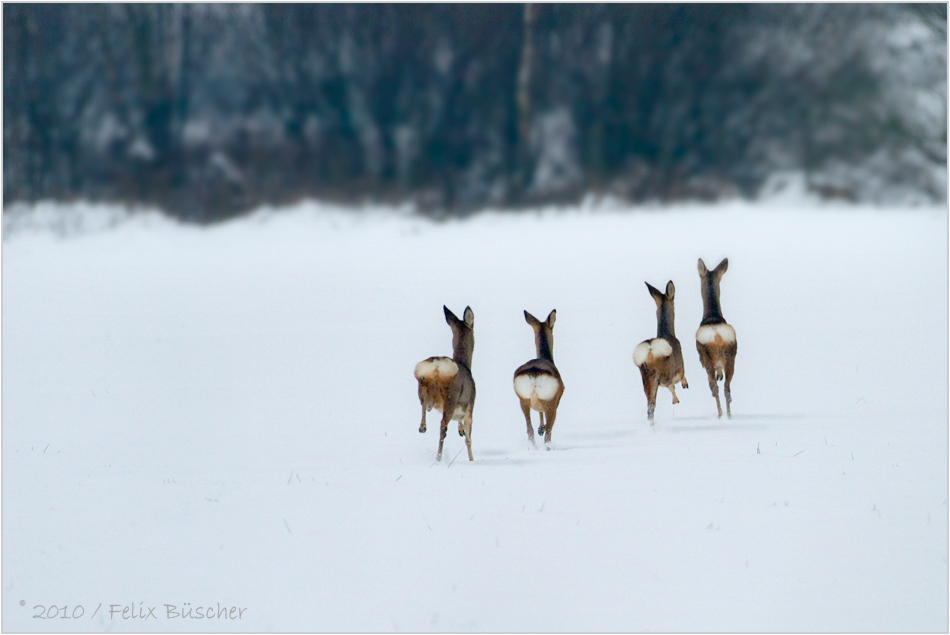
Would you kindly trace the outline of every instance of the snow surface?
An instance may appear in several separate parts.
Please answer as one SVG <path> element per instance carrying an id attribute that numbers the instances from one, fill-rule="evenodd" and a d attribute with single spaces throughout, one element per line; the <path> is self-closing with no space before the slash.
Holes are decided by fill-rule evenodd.
<path id="1" fill-rule="evenodd" d="M 310 203 L 206 228 L 179 225 L 147 211 L 122 219 L 107 208 L 41 206 L 4 213 L 2 335 L 2 629 L 6 631 L 948 631 L 947 209 L 884 210 L 777 201 L 628 209 L 608 204 L 434 223 L 399 210 L 348 212 Z M 693 380 L 676 407 L 660 398 L 652 431 L 632 350 L 655 331 L 655 304 L 643 288 L 643 280 L 675 280 L 677 328 L 690 337 L 703 317 L 696 260 L 727 257 L 731 266 L 721 285 L 723 314 L 740 335 L 731 418 L 719 420 L 693 345 L 684 345 L 686 377 Z M 477 384 L 471 464 L 451 427 L 442 463 L 436 465 L 437 427 L 420 436 L 415 364 L 424 357 L 452 353 L 442 305 L 457 311 L 470 304 L 479 316 L 472 370 Z M 550 452 L 531 449 L 510 376 L 536 349 L 522 311 L 545 311 L 558 308 L 557 360 L 565 385 Z M 213 620 L 169 618 L 167 604 L 177 610 L 216 608 Z M 155 611 L 156 619 L 122 619 L 122 606 Z M 217 606 L 244 608 L 240 621 L 217 617 Z M 79 613 L 80 619 L 34 619 L 39 604 L 51 615 Z M 525 269 L 546 271 L 522 285 Z"/>

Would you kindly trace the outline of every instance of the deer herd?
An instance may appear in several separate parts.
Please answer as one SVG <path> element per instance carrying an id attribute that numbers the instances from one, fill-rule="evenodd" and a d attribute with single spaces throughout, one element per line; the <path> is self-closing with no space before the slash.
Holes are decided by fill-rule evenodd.
<path id="1" fill-rule="evenodd" d="M 434 408 L 442 414 L 436 462 L 440 461 L 450 419 L 457 421 L 459 434 L 464 438 L 470 461 L 474 460 L 471 446 L 472 416 L 476 392 L 471 367 L 474 344 L 474 312 L 466 306 L 461 320 L 444 306 L 445 319 L 453 332 L 453 357 L 434 356 L 420 362 L 414 367 L 422 410 L 420 433 L 426 432 L 426 413 Z M 553 309 L 543 322 L 524 310 L 525 320 L 534 332 L 537 357 L 518 367 L 514 372 L 513 385 L 526 421 L 528 440 L 536 445 L 531 418 L 531 409 L 539 413 L 538 435 L 544 438 L 545 447 L 549 449 L 558 406 L 565 387 L 553 358 L 553 329 L 557 313 Z M 703 316 L 696 334 L 696 346 L 701 364 L 706 371 L 711 392 L 716 401 L 718 417 L 722 416 L 718 381 L 723 380 L 727 416 L 731 418 L 731 386 L 737 349 L 735 330 L 723 318 L 720 303 L 720 282 L 729 265 L 726 257 L 711 272 L 699 258 L 698 266 L 703 304 Z M 679 403 L 675 390 L 676 382 L 687 390 L 682 349 L 674 329 L 674 284 L 669 280 L 663 293 L 646 282 L 647 288 L 657 307 L 657 336 L 639 343 L 633 351 L 633 361 L 640 371 L 647 403 L 647 417 L 652 428 L 658 388 L 662 385 L 671 391 L 673 404 Z"/>

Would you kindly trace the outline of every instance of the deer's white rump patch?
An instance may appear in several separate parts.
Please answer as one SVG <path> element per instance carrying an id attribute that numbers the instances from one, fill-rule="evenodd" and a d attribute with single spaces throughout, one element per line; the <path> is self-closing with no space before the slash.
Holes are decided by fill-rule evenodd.
<path id="1" fill-rule="evenodd" d="M 667 357 L 672 355 L 673 351 L 671 346 L 668 341 L 662 338 L 655 338 L 643 342 L 636 347 L 633 354 L 633 359 L 636 366 L 640 367 L 645 363 L 650 353 L 655 357 Z"/>
<path id="2" fill-rule="evenodd" d="M 725 323 L 713 324 L 700 326 L 696 333 L 696 338 L 697 342 L 703 345 L 707 345 L 711 343 L 731 344 L 736 341 L 736 335 L 734 329 L 729 325 Z"/>
<path id="3" fill-rule="evenodd" d="M 422 361 L 416 365 L 414 374 L 417 380 L 428 379 L 448 379 L 453 377 L 458 374 L 458 366 L 453 360 L 447 357 L 433 357 Z"/>
<path id="4" fill-rule="evenodd" d="M 534 394 L 538 400 L 548 400 L 553 398 L 559 388 L 559 384 L 556 378 L 551 375 L 545 374 L 534 375 L 526 374 L 515 377 L 514 382 L 514 388 L 516 393 L 520 398 L 530 400 Z"/>

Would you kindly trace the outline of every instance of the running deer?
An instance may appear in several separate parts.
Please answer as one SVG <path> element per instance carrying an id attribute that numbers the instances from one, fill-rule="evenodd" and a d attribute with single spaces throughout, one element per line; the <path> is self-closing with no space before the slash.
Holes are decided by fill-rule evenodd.
<path id="1" fill-rule="evenodd" d="M 530 415 L 532 409 L 539 412 L 540 422 L 537 435 L 543 435 L 546 448 L 550 442 L 557 409 L 565 388 L 553 358 L 553 330 L 557 312 L 553 309 L 543 323 L 526 311 L 524 311 L 526 322 L 534 329 L 537 358 L 525 363 L 515 371 L 513 381 L 515 391 L 520 400 L 521 407 L 526 420 L 528 437 L 532 444 L 536 446 Z"/>
<path id="2" fill-rule="evenodd" d="M 472 414 L 476 393 L 471 368 L 474 343 L 473 327 L 474 315 L 470 307 L 464 308 L 463 321 L 459 319 L 444 305 L 445 318 L 453 333 L 453 357 L 431 357 L 417 364 L 414 373 L 419 384 L 418 393 L 422 407 L 422 419 L 419 432 L 426 433 L 426 413 L 434 408 L 442 413 L 440 436 L 436 462 L 441 460 L 444 442 L 450 419 L 459 422 L 459 435 L 464 436 L 469 459 L 473 461 L 471 445 Z"/>
<path id="3" fill-rule="evenodd" d="M 696 344 L 701 363 L 707 373 L 711 391 L 716 401 L 718 417 L 723 416 L 719 396 L 718 380 L 724 379 L 724 388 L 727 416 L 731 418 L 731 381 L 733 376 L 737 347 L 735 330 L 723 318 L 720 306 L 720 281 L 728 266 L 728 258 L 724 258 L 713 271 L 708 271 L 702 259 L 698 259 L 698 269 L 701 280 L 701 291 L 704 308 L 704 314 L 699 328 L 696 333 Z"/>
<path id="4" fill-rule="evenodd" d="M 633 360 L 640 371 L 648 404 L 647 415 L 651 426 L 653 426 L 657 392 L 660 385 L 668 388 L 672 394 L 672 404 L 679 404 L 674 385 L 678 381 L 685 390 L 689 387 L 685 377 L 683 357 L 680 342 L 676 339 L 674 329 L 674 302 L 675 288 L 673 282 L 669 281 L 666 288 L 666 293 L 661 292 L 649 284 L 645 283 L 657 306 L 657 337 L 643 341 L 634 349 Z"/>

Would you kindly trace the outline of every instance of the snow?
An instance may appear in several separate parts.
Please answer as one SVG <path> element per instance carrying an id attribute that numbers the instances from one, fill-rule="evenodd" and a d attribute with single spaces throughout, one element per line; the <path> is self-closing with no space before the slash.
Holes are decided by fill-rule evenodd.
<path id="1" fill-rule="evenodd" d="M 20 208 L 4 214 L 3 270 L 2 629 L 8 631 L 946 631 L 948 627 L 947 209 L 881 209 L 823 205 L 783 195 L 771 202 L 626 209 L 618 203 L 506 215 L 491 212 L 437 224 L 399 210 L 344 211 L 310 202 L 206 228 L 180 225 L 145 210 L 122 219 L 87 205 Z M 720 291 L 723 312 L 740 335 L 730 419 L 719 419 L 693 346 L 684 346 L 685 374 L 694 381 L 677 406 L 659 399 L 653 431 L 631 351 L 656 329 L 655 303 L 643 293 L 643 280 L 675 280 L 677 327 L 691 334 L 703 316 L 696 262 L 699 255 L 731 261 Z M 420 409 L 413 369 L 419 360 L 452 352 L 442 304 L 478 312 L 472 370 L 477 386 L 471 464 L 451 427 L 442 463 L 433 463 L 439 435 L 417 433 Z M 536 351 L 522 311 L 558 308 L 557 360 L 565 384 L 550 453 L 530 448 L 511 376 Z M 79 619 L 34 620 L 33 614 L 79 614 Z M 241 608 L 240 619 L 218 617 L 221 608 Z M 642 236 L 665 236 L 644 251 Z M 522 285 L 526 269 L 546 272 Z"/>

